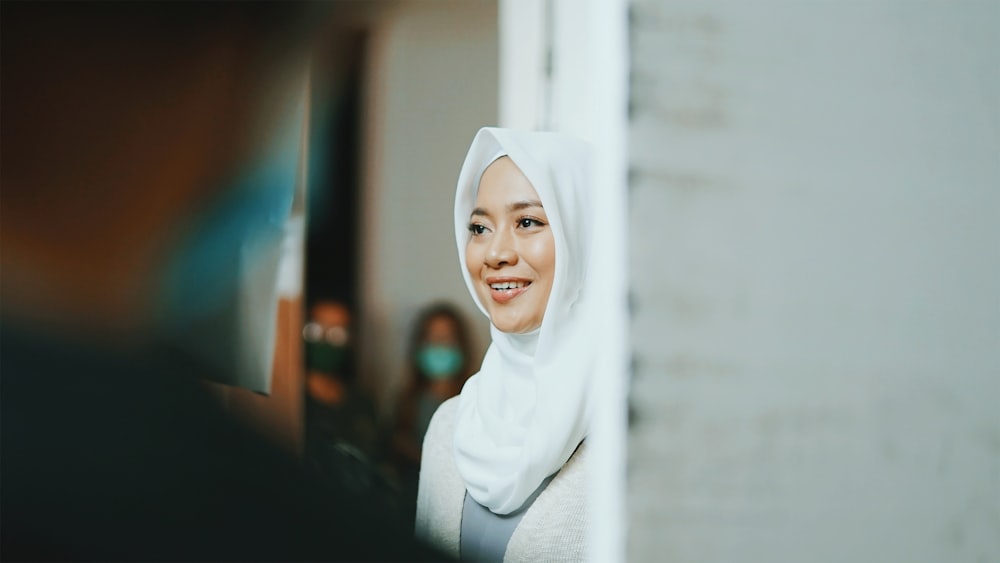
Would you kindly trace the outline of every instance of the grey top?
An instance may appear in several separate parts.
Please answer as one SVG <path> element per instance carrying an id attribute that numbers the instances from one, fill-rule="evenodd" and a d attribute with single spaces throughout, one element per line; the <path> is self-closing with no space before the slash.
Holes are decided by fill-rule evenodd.
<path id="1" fill-rule="evenodd" d="M 502 563 L 510 538 L 527 510 L 555 476 L 547 477 L 518 510 L 506 515 L 497 515 L 476 501 L 466 491 L 463 505 L 460 540 L 460 556 L 462 561 L 473 561 Z"/>

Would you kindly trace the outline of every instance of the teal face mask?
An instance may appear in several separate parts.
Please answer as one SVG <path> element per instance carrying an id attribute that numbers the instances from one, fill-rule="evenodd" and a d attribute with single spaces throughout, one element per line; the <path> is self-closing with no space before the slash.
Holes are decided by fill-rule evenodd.
<path id="1" fill-rule="evenodd" d="M 455 346 L 427 345 L 420 348 L 417 355 L 417 363 L 422 372 L 429 378 L 438 380 L 451 378 L 456 375 L 462 364 L 463 358 L 462 352 Z"/>

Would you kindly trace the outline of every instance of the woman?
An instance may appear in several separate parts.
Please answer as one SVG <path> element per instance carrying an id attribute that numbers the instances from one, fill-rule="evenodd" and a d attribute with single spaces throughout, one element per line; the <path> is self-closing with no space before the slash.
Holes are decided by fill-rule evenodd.
<path id="1" fill-rule="evenodd" d="M 588 151 L 584 143 L 567 135 L 485 128 L 476 134 L 460 174 L 455 205 L 456 236 L 463 275 L 474 300 L 491 322 L 491 344 L 478 373 L 467 381 L 460 396 L 443 404 L 434 415 L 424 441 L 417 514 L 417 535 L 455 557 L 479 560 L 582 560 L 585 553 L 586 521 L 585 439 L 592 410 L 590 384 L 600 324 L 590 311 L 595 297 L 585 292 L 593 225 L 596 217 L 589 205 Z"/>
<path id="2" fill-rule="evenodd" d="M 447 303 L 435 303 L 423 309 L 418 316 L 411 335 L 407 357 L 406 388 L 401 398 L 393 442 L 393 449 L 401 465 L 419 467 L 423 439 L 432 415 L 443 402 L 458 394 L 471 372 L 472 351 L 469 333 L 464 320 L 458 309 Z"/>
<path id="3" fill-rule="evenodd" d="M 458 309 L 450 304 L 442 302 L 429 305 L 420 312 L 413 326 L 408 349 L 405 388 L 400 400 L 391 445 L 392 465 L 402 490 L 412 527 L 423 439 L 433 414 L 444 401 L 457 395 L 472 371 L 472 351 L 470 337 L 465 321 Z"/>
<path id="4" fill-rule="evenodd" d="M 329 298 L 318 298 L 308 308 L 309 320 L 302 329 L 306 365 L 305 426 L 306 443 L 305 448 L 306 459 L 313 459 L 332 447 L 345 448 L 353 454 L 368 460 L 376 458 L 378 453 L 378 432 L 374 402 L 364 388 L 357 382 L 351 333 L 351 311 L 345 303 Z"/>

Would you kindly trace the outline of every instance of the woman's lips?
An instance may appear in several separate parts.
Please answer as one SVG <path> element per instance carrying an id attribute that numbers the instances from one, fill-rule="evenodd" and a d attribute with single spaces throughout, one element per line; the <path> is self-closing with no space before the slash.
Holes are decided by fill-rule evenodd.
<path id="1" fill-rule="evenodd" d="M 489 287 L 491 296 L 494 301 L 500 304 L 504 304 L 509 302 L 525 292 L 529 289 L 531 282 L 526 280 L 505 279 L 499 280 L 487 280 L 487 286 Z M 504 289 L 498 289 L 492 286 L 506 282 L 517 283 L 518 287 L 512 287 Z"/>

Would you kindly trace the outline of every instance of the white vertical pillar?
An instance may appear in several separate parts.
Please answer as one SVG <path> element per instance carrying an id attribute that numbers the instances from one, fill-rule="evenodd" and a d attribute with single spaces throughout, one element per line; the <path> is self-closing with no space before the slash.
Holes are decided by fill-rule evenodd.
<path id="1" fill-rule="evenodd" d="M 547 42 L 546 31 L 546 0 L 499 0 L 499 90 L 499 126 L 526 130 L 537 129 L 544 125 L 548 84 L 546 73 Z"/>
<path id="2" fill-rule="evenodd" d="M 591 511 L 590 560 L 603 562 L 624 560 L 624 515 L 626 420 L 627 320 L 626 286 L 626 148 L 628 63 L 627 8 L 625 0 L 500 0 L 500 125 L 517 128 L 556 130 L 574 134 L 591 142 L 595 153 L 592 172 L 597 189 L 595 207 L 601 210 L 601 218 L 593 226 L 603 230 L 595 251 L 601 263 L 613 265 L 588 282 L 598 295 L 608 296 L 602 303 L 605 339 L 598 361 L 597 396 L 603 397 L 590 438 L 592 474 L 588 496 Z"/>
<path id="3" fill-rule="evenodd" d="M 627 231 L 626 227 L 627 161 L 626 149 L 628 66 L 627 6 L 624 0 L 554 0 L 551 102 L 553 128 L 575 134 L 589 141 L 595 152 L 592 174 L 596 186 L 595 209 L 601 210 L 592 227 L 602 229 L 593 252 L 600 263 L 608 265 L 589 281 L 597 295 L 607 296 L 602 302 L 603 334 L 604 341 L 597 362 L 596 394 L 602 398 L 591 432 L 592 462 L 589 497 L 591 514 L 590 560 L 604 562 L 625 560 L 625 482 L 627 335 Z"/>

